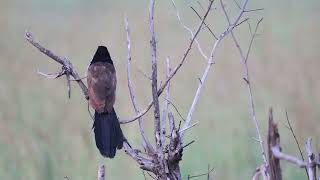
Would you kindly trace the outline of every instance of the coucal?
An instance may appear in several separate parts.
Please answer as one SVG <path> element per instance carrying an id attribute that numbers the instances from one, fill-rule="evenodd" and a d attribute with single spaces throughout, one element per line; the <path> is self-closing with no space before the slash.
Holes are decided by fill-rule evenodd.
<path id="1" fill-rule="evenodd" d="M 109 53 L 107 48 L 103 46 L 99 46 L 88 68 L 87 73 L 87 81 L 88 87 L 89 103 L 94 110 L 95 108 L 94 121 L 93 128 L 94 130 L 96 145 L 103 157 L 113 158 L 116 154 L 116 150 L 122 148 L 124 138 L 114 107 L 116 92 L 116 85 L 117 81 L 116 76 L 116 71 Z"/>

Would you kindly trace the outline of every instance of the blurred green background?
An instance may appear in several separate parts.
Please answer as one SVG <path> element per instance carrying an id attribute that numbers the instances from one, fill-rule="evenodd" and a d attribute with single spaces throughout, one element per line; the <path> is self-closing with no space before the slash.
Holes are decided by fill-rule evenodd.
<path id="1" fill-rule="evenodd" d="M 92 122 L 87 112 L 87 105 L 76 83 L 72 84 L 72 99 L 67 99 L 66 84 L 65 79 L 49 80 L 39 76 L 36 71 L 53 72 L 59 70 L 60 66 L 28 44 L 24 38 L 25 29 L 30 30 L 41 43 L 58 54 L 69 58 L 82 76 L 98 45 L 102 44 L 108 46 L 117 68 L 118 84 L 116 107 L 119 117 L 132 117 L 134 113 L 130 100 L 126 80 L 126 64 L 127 58 L 126 35 L 124 29 L 124 14 L 128 15 L 132 38 L 133 70 L 133 79 L 139 107 L 143 109 L 151 97 L 150 81 L 138 71 L 150 74 L 150 55 L 148 21 L 148 1 L 106 1 L 60 0 L 49 1 L 35 0 L 1 0 L 0 19 L 0 179 L 62 179 L 66 176 L 73 180 L 88 179 L 95 179 L 98 164 L 104 162 L 106 166 L 108 179 L 143 179 L 142 173 L 134 161 L 121 150 L 114 160 L 102 159 L 96 148 L 91 129 Z M 265 17 L 249 58 L 250 72 L 257 111 L 257 116 L 263 128 L 262 135 L 266 137 L 267 113 L 270 106 L 274 106 L 274 114 L 280 129 L 283 151 L 299 156 L 292 136 L 285 126 L 285 111 L 287 110 L 297 136 L 302 146 L 308 136 L 315 137 L 320 133 L 319 123 L 320 113 L 319 42 L 320 22 L 319 1 L 277 0 L 261 1 L 249 1 L 249 9 L 263 7 L 264 11 L 247 13 L 244 17 L 249 17 L 252 27 L 260 17 Z M 181 167 L 184 179 L 190 174 L 198 174 L 206 171 L 208 164 L 215 168 L 213 175 L 215 179 L 249 179 L 261 162 L 259 144 L 251 138 L 256 136 L 253 123 L 249 116 L 246 86 L 242 79 L 242 68 L 238 54 L 229 36 L 220 47 L 216 55 L 216 63 L 212 68 L 203 90 L 193 117 L 193 122 L 199 122 L 198 126 L 187 132 L 185 143 L 193 139 L 197 141 L 185 150 Z M 190 36 L 178 23 L 170 0 L 156 2 L 156 27 L 160 81 L 164 79 L 165 57 L 170 56 L 172 66 L 176 65 L 188 44 Z M 206 62 L 194 47 L 184 66 L 172 81 L 171 101 L 176 105 L 182 115 L 186 116 Z M 196 0 L 176 1 L 183 21 L 194 30 L 200 21 L 190 8 L 191 5 L 201 13 L 204 13 Z M 217 34 L 223 30 L 226 24 L 217 0 L 214 5 L 217 9 L 213 10 L 207 21 Z M 124 132 L 134 146 L 141 148 L 136 122 L 122 126 Z M 285 179 L 306 179 L 305 171 L 282 162 Z M 249 43 L 249 31 L 246 23 L 237 28 L 236 33 L 242 46 L 246 49 Z M 213 39 L 205 28 L 198 38 L 207 54 Z M 151 110 L 144 119 L 150 139 L 153 131 Z M 234 15 L 237 9 L 233 1 L 227 0 L 227 9 Z M 202 5 L 206 6 L 208 1 L 200 0 Z M 175 112 L 176 121 L 181 120 Z"/>

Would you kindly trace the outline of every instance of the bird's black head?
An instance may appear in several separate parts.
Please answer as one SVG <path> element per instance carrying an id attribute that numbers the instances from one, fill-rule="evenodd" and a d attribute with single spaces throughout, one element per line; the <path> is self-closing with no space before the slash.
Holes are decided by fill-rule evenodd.
<path id="1" fill-rule="evenodd" d="M 113 62 L 111 58 L 107 48 L 104 46 L 99 46 L 90 64 L 90 65 L 97 62 L 106 62 L 112 64 L 113 64 Z"/>

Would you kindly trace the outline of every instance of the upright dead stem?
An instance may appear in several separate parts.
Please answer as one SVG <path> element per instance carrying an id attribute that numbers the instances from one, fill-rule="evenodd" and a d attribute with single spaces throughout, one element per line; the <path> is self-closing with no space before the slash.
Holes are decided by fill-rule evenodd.
<path id="1" fill-rule="evenodd" d="M 131 52 L 131 41 L 130 32 L 127 15 L 125 18 L 125 28 L 127 35 L 127 45 L 128 49 L 127 68 L 127 77 L 128 87 L 132 104 L 134 108 L 136 114 L 139 114 L 140 112 L 137 106 L 137 102 L 136 101 L 132 83 L 131 78 L 131 63 L 132 59 Z M 138 120 L 139 123 L 140 133 L 142 137 L 142 143 L 144 148 L 147 153 L 151 153 L 151 155 L 154 151 L 154 150 L 151 144 L 145 134 L 142 117 L 141 116 Z"/>
<path id="2" fill-rule="evenodd" d="M 256 117 L 255 107 L 251 84 L 249 76 L 249 69 L 246 58 L 250 52 L 251 46 L 254 38 L 255 38 L 257 30 L 262 19 L 258 21 L 258 22 L 255 29 L 255 33 L 252 35 L 251 40 L 250 47 L 247 53 L 247 56 L 245 56 L 243 51 L 236 38 L 233 32 L 234 31 L 231 31 L 231 35 L 234 43 L 238 50 L 241 57 L 241 63 L 243 64 L 244 70 L 244 75 L 243 79 L 245 80 L 247 86 L 249 97 L 249 109 L 253 122 L 254 122 L 258 138 L 258 140 L 260 144 L 262 158 L 265 165 L 267 165 L 267 161 L 265 152 L 262 138 L 261 137 L 260 126 L 259 122 Z M 225 16 L 229 25 L 233 25 L 236 23 L 231 23 L 229 16 L 222 1 L 223 0 L 220 0 L 220 3 L 223 10 Z M 240 20 L 241 17 L 245 11 L 246 6 L 248 2 L 248 0 L 244 0 L 242 5 L 237 19 Z"/>

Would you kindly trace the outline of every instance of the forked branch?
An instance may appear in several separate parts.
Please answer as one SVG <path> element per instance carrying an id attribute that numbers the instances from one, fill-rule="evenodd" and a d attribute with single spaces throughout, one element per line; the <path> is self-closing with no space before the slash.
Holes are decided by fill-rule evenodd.
<path id="1" fill-rule="evenodd" d="M 241 59 L 241 63 L 243 64 L 244 70 L 244 75 L 243 79 L 245 80 L 247 86 L 249 97 L 249 109 L 251 117 L 255 125 L 259 143 L 260 143 L 261 153 L 264 164 L 267 165 L 267 160 L 263 144 L 263 141 L 261 137 L 260 126 L 259 121 L 257 120 L 254 101 L 252 90 L 252 88 L 249 75 L 249 68 L 247 63 L 247 59 L 251 49 L 252 44 L 257 32 L 259 26 L 262 20 L 263 19 L 260 19 L 257 24 L 255 30 L 255 31 L 251 38 L 250 43 L 246 56 L 245 57 L 244 52 L 241 47 L 234 33 L 232 31 L 231 34 L 232 38 L 235 45 L 239 52 Z M 220 0 L 220 3 L 225 16 L 229 25 L 235 25 L 231 21 L 227 12 L 225 8 L 225 6 L 222 0 Z M 239 15 L 237 19 L 240 20 L 242 14 L 246 12 L 245 8 L 248 2 L 248 0 L 244 0 L 243 3 L 242 7 L 240 9 Z"/>

